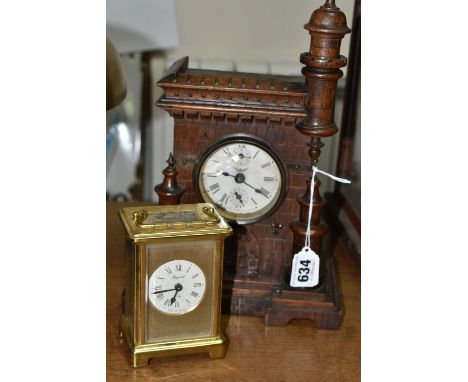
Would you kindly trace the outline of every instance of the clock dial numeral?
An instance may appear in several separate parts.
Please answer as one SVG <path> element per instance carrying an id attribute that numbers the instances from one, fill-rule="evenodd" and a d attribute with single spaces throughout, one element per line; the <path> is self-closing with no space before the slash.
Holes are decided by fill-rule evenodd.
<path id="1" fill-rule="evenodd" d="M 148 282 L 148 298 L 152 306 L 158 311 L 169 314 L 185 314 L 197 308 L 203 298 L 206 288 L 206 281 L 205 276 L 202 270 L 197 264 L 187 260 L 173 260 L 160 265 L 152 274 Z M 167 277 L 161 277 L 162 274 Z"/>
<path id="2" fill-rule="evenodd" d="M 220 189 L 220 187 L 219 183 L 214 183 L 216 184 L 211 185 L 209 188 L 212 193 L 212 194 L 216 194 Z"/>
<path id="3" fill-rule="evenodd" d="M 266 197 L 267 198 L 269 198 L 271 194 L 270 192 L 262 187 L 257 191 L 257 192 Z"/>
<path id="4" fill-rule="evenodd" d="M 233 139 L 220 144 L 216 149 L 212 150 L 200 164 L 198 171 L 199 177 L 198 184 L 201 196 L 205 202 L 209 202 L 221 207 L 221 212 L 224 217 L 242 224 L 257 221 L 273 209 L 278 207 L 278 201 L 285 189 L 282 167 L 277 157 L 265 146 L 260 142 Z"/>
<path id="5" fill-rule="evenodd" d="M 227 198 L 227 194 L 225 193 L 224 193 L 220 200 L 220 203 L 223 204 L 223 202 L 227 203 L 227 199 L 225 198 Z"/>

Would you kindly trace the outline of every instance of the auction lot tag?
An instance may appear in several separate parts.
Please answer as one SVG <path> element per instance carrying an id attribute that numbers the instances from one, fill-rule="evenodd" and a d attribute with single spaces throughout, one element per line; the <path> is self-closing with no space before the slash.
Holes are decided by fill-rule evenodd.
<path id="1" fill-rule="evenodd" d="M 320 259 L 319 257 L 310 247 L 306 246 L 301 251 L 294 255 L 292 264 L 292 268 L 290 286 L 293 287 L 313 287 L 318 284 Z"/>

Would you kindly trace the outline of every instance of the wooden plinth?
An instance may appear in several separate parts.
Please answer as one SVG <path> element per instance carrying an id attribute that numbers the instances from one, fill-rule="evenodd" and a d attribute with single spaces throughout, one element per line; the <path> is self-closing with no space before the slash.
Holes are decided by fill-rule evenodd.
<path id="1" fill-rule="evenodd" d="M 333 257 L 327 261 L 325 274 L 320 285 L 314 288 L 293 288 L 284 282 L 280 284 L 265 280 L 259 280 L 253 285 L 252 281 L 246 282 L 238 279 L 232 280 L 225 278 L 223 286 L 223 296 L 222 313 L 227 314 L 265 316 L 265 325 L 283 326 L 288 324 L 293 319 L 311 319 L 318 328 L 338 329 L 342 321 L 342 310 L 336 272 L 336 265 Z"/>
<path id="2" fill-rule="evenodd" d="M 268 325 L 285 325 L 293 319 L 302 318 L 309 319 L 315 322 L 317 328 L 336 329 L 340 327 L 342 320 L 342 311 L 338 283 L 335 270 L 336 266 L 334 258 L 330 258 L 327 265 L 323 284 L 313 288 L 295 288 L 285 285 L 274 293 L 271 306 L 267 311 L 264 322 Z"/>

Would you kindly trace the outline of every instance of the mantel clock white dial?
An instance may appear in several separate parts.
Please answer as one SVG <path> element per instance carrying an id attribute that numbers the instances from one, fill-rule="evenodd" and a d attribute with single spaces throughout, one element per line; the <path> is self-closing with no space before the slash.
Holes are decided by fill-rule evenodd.
<path id="1" fill-rule="evenodd" d="M 286 192 L 287 178 L 286 169 L 281 159 L 271 146 L 255 137 L 244 134 L 238 134 L 226 137 L 207 148 L 200 157 L 195 166 L 193 174 L 193 184 L 198 195 L 202 200 L 216 205 L 219 211 L 226 219 L 241 224 L 254 223 L 272 214 L 278 207 Z"/>

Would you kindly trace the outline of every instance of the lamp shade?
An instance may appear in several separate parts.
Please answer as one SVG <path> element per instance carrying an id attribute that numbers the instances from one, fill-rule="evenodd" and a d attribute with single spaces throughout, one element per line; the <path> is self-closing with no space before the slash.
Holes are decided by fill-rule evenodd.
<path id="1" fill-rule="evenodd" d="M 111 41 L 107 37 L 106 42 L 106 111 L 112 109 L 120 104 L 124 99 L 126 95 L 126 84 L 119 55 Z"/>

